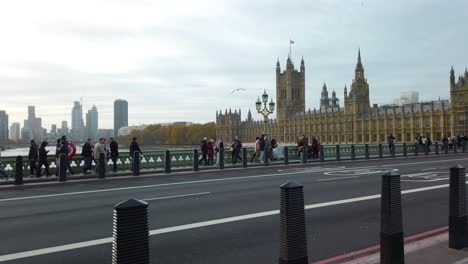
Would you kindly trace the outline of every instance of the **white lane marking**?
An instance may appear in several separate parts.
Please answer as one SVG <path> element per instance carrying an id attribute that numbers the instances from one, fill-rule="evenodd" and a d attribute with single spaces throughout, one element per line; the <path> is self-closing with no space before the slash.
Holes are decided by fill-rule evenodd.
<path id="1" fill-rule="evenodd" d="M 164 228 L 151 230 L 148 235 L 155 235 L 168 233 L 215 225 L 252 219 L 262 217 L 275 215 L 279 214 L 280 210 L 273 210 L 262 212 L 249 214 L 212 220 Z M 100 245 L 112 242 L 112 237 L 100 239 L 52 247 L 4 255 L 0 256 L 0 262 L 24 258 L 59 252 L 87 247 Z M 312 204 L 305 206 L 305 210 L 345 204 L 369 200 L 377 199 L 381 197 L 381 194 L 377 194 L 366 196 L 353 198 Z M 440 185 L 407 190 L 401 191 L 402 195 L 444 188 L 449 187 L 448 183 L 443 185 Z"/>
<path id="2" fill-rule="evenodd" d="M 437 170 L 437 168 L 426 168 L 424 169 L 420 169 L 423 171 Z"/>
<path id="3" fill-rule="evenodd" d="M 345 179 L 349 179 L 360 178 L 360 176 L 352 176 L 348 177 L 343 177 L 331 178 L 317 179 L 316 181 L 320 182 L 327 181 L 340 180 Z"/>
<path id="4" fill-rule="evenodd" d="M 317 170 L 299 171 L 275 174 L 269 174 L 249 176 L 232 177 L 228 178 L 222 178 L 203 180 L 193 181 L 179 182 L 159 184 L 128 187 L 115 188 L 94 190 L 55 194 L 34 196 L 18 197 L 12 198 L 0 199 L 0 202 L 23 200 L 55 197 L 77 195 L 94 193 L 109 192 L 117 191 L 138 189 L 159 187 L 201 183 L 223 181 L 232 181 L 236 180 L 249 179 L 269 177 L 273 177 L 286 175 L 305 174 L 312 172 L 320 172 L 325 171 L 319 168 Z M 436 161 L 418 162 L 381 165 L 382 166 L 390 166 L 394 167 L 403 166 L 407 166 L 417 164 L 434 163 L 452 161 L 467 160 L 468 158 L 463 158 L 461 159 L 444 160 Z M 353 167 L 349 169 L 363 169 L 377 167 L 375 166 L 366 166 L 364 167 Z M 331 168 L 326 168 L 329 170 Z"/>
<path id="5" fill-rule="evenodd" d="M 147 201 L 162 200 L 175 198 L 188 197 L 193 196 L 206 195 L 212 193 L 210 192 L 199 192 L 201 193 L 196 193 L 180 195 L 171 196 L 161 197 L 152 198 L 144 199 L 142 200 Z"/>

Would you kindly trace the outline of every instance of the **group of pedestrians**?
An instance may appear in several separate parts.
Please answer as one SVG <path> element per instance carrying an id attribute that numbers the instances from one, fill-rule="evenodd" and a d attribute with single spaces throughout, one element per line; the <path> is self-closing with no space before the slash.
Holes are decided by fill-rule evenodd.
<path id="1" fill-rule="evenodd" d="M 94 144 L 90 138 L 87 139 L 82 148 L 82 155 L 84 163 L 83 168 L 83 173 L 88 174 L 92 169 L 92 162 L 95 161 L 96 166 L 95 171 L 97 172 L 101 156 L 104 153 L 105 165 L 110 158 L 113 162 L 113 171 L 117 171 L 117 159 L 119 156 L 118 143 L 111 137 L 107 146 L 105 138 L 100 138 L 98 142 Z M 48 145 L 48 141 L 43 141 L 39 148 L 35 141 L 36 140 L 31 140 L 28 157 L 29 163 L 30 174 L 38 177 L 42 177 L 42 168 L 43 166 L 47 177 L 51 176 L 50 169 L 50 164 L 48 158 L 49 150 L 45 149 Z M 66 162 L 67 170 L 70 175 L 74 174 L 71 165 L 71 163 L 76 153 L 76 147 L 72 142 L 68 140 L 66 136 L 63 136 L 56 141 L 55 158 L 57 167 L 55 175 L 58 176 L 60 171 L 61 157 L 66 157 Z"/>
<path id="2" fill-rule="evenodd" d="M 319 140 L 316 136 L 312 136 L 312 140 L 309 146 L 309 138 L 304 135 L 302 135 L 299 139 L 297 143 L 298 149 L 298 155 L 300 159 L 304 151 L 307 151 L 307 158 L 310 159 L 315 159 L 319 158 L 320 144 Z"/>
<path id="3" fill-rule="evenodd" d="M 222 147 L 224 150 L 224 143 L 219 138 L 216 144 L 214 139 L 209 139 L 206 137 L 204 137 L 201 142 L 200 145 L 201 154 L 202 158 L 198 161 L 200 166 L 203 162 L 206 166 L 210 165 L 214 165 L 214 157 L 216 153 L 217 155 L 217 163 L 219 159 L 219 151 Z"/>
<path id="4" fill-rule="evenodd" d="M 111 171 L 117 171 L 117 161 L 119 154 L 118 144 L 113 137 L 109 137 L 109 144 L 106 144 L 106 138 L 100 138 L 94 145 L 90 138 L 87 139 L 82 148 L 82 154 L 84 162 L 83 171 L 84 174 L 88 174 L 92 169 L 92 163 L 94 159 L 96 165 L 94 171 L 97 173 L 99 169 L 99 164 L 101 161 L 101 154 L 104 154 L 104 158 L 103 162 L 106 164 L 105 168 L 107 168 L 107 164 L 109 160 L 112 160 L 113 166 Z"/>
<path id="5" fill-rule="evenodd" d="M 273 155 L 273 149 L 274 149 L 279 145 L 274 137 L 270 140 L 263 134 L 258 137 L 256 137 L 255 144 L 255 149 L 250 161 L 251 163 L 255 160 L 263 163 L 272 159 Z"/>
<path id="6" fill-rule="evenodd" d="M 449 149 L 447 150 L 452 150 L 456 147 L 458 149 L 465 147 L 466 147 L 468 140 L 467 136 L 463 134 L 459 135 L 450 137 L 450 138 L 446 136 L 443 137 L 442 142 L 443 145 L 442 148 L 443 151 L 446 146 Z"/>
<path id="7" fill-rule="evenodd" d="M 420 150 L 423 151 L 431 152 L 431 149 L 432 141 L 429 135 L 425 136 L 416 137 L 415 142 L 418 145 Z"/>

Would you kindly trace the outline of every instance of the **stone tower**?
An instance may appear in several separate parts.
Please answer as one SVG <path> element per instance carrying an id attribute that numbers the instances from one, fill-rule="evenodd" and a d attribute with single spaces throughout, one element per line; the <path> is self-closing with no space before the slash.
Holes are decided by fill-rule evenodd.
<path id="1" fill-rule="evenodd" d="M 466 134 L 468 130 L 468 115 L 466 112 L 468 105 L 468 69 L 465 68 L 465 71 L 463 75 L 459 75 L 457 83 L 455 80 L 455 73 L 452 65 L 450 72 L 450 100 L 451 122 L 451 134 L 454 135 Z"/>
<path id="2" fill-rule="evenodd" d="M 276 65 L 276 85 L 277 119 L 279 123 L 293 116 L 297 113 L 305 111 L 305 67 L 303 57 L 301 60 L 300 72 L 296 70 L 290 58 L 288 57 L 285 70 L 281 73 L 279 58 Z"/>
<path id="3" fill-rule="evenodd" d="M 364 73 L 364 69 L 361 60 L 360 49 L 358 52 L 358 59 L 355 70 L 355 77 L 352 83 L 350 91 L 348 95 L 346 95 L 346 89 L 345 92 L 345 112 L 350 113 L 359 115 L 366 114 L 370 113 L 369 87 L 366 79 Z"/>

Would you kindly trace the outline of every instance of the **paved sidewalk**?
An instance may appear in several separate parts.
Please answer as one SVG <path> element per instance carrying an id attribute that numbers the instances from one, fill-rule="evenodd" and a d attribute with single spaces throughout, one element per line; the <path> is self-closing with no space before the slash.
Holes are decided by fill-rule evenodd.
<path id="1" fill-rule="evenodd" d="M 468 248 L 461 250 L 453 250 L 448 247 L 448 233 L 446 232 L 435 236 L 405 244 L 405 264 L 412 264 L 468 264 Z M 379 252 L 366 256 L 349 261 L 341 262 L 345 264 L 375 264 L 380 263 L 380 253 Z"/>

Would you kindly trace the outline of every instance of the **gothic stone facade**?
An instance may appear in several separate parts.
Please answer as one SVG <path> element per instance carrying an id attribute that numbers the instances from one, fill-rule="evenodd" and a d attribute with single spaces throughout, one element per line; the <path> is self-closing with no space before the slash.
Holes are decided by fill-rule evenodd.
<path id="1" fill-rule="evenodd" d="M 277 119 L 271 120 L 268 124 L 271 137 L 275 137 L 279 142 L 290 143 L 296 142 L 299 136 L 304 134 L 309 137 L 316 136 L 322 143 L 329 144 L 356 143 L 378 143 L 385 142 L 388 134 L 395 136 L 398 142 L 409 142 L 414 141 L 416 137 L 427 135 L 433 140 L 441 140 L 443 136 L 454 136 L 460 134 L 467 134 L 468 126 L 468 69 L 455 82 L 455 74 L 452 66 L 450 73 L 450 100 L 443 100 L 398 106 L 394 105 L 379 106 L 375 105 L 371 106 L 369 99 L 369 85 L 365 76 L 359 51 L 355 72 L 355 76 L 348 94 L 346 85 L 344 89 L 344 106 L 340 107 L 334 91 L 330 99 L 325 83 L 322 91 L 321 104 L 319 110 L 305 110 L 305 68 L 303 59 L 298 72 L 288 57 L 286 68 L 282 73 L 278 60 L 276 67 L 276 83 Z M 216 129 L 217 137 L 225 141 L 231 141 L 236 135 L 245 142 L 251 142 L 263 132 L 263 122 L 254 120 L 250 110 L 244 122 L 241 117 L 241 111 L 225 110 L 224 114 L 220 111 L 216 113 Z"/>

